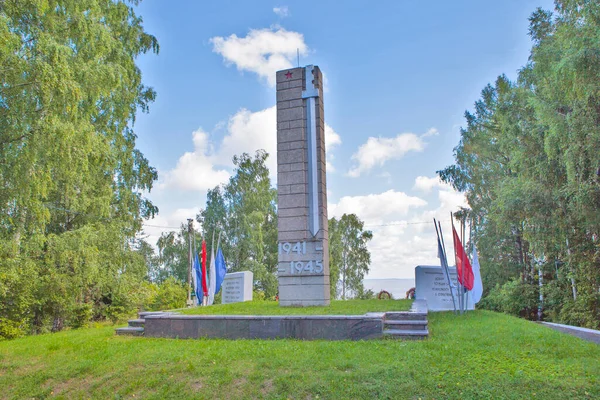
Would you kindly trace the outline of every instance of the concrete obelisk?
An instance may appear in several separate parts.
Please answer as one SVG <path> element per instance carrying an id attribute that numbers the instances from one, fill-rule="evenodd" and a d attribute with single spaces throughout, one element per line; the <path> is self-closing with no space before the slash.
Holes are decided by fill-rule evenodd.
<path id="1" fill-rule="evenodd" d="M 277 92 L 277 154 L 278 176 L 278 234 L 279 250 L 278 263 L 279 301 L 281 306 L 296 306 L 329 305 L 330 297 L 326 171 L 322 74 L 318 67 L 310 65 L 305 67 L 284 70 L 276 72 Z"/>

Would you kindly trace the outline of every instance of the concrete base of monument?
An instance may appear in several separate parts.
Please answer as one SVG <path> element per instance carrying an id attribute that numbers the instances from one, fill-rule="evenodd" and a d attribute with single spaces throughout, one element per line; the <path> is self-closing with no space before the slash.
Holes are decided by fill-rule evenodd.
<path id="1" fill-rule="evenodd" d="M 383 338 L 408 339 L 423 339 L 428 336 L 426 303 L 422 301 L 415 301 L 410 311 L 396 312 L 368 313 L 364 315 L 282 315 L 262 316 L 240 315 L 182 315 L 174 313 L 140 313 L 139 319 L 131 320 L 129 328 L 119 328 L 116 332 L 121 335 L 131 335 L 151 337 L 191 339 L 198 338 L 231 339 L 284 339 L 288 338 L 304 340 L 363 340 Z"/>

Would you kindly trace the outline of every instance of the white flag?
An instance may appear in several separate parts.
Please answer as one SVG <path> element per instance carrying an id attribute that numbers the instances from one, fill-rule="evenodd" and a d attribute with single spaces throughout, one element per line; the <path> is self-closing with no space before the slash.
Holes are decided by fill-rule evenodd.
<path id="1" fill-rule="evenodd" d="M 216 288 L 216 267 L 215 262 L 214 239 L 214 231 L 213 236 L 211 250 L 211 255 L 209 271 L 209 292 L 208 305 L 212 305 L 214 301 L 215 294 Z"/>
<path id="2" fill-rule="evenodd" d="M 472 263 L 472 267 L 474 278 L 474 283 L 473 287 L 471 291 L 471 295 L 473 303 L 474 304 L 478 303 L 482 296 L 483 289 L 480 271 L 480 266 L 479 262 L 476 248 L 474 244 L 473 245 Z"/>

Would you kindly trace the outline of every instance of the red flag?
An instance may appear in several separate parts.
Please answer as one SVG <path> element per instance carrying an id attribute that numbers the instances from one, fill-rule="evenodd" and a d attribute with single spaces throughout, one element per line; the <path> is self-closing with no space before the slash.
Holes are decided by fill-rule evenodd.
<path id="1" fill-rule="evenodd" d="M 206 243 L 203 239 L 202 246 L 202 253 L 201 257 L 202 267 L 202 287 L 204 296 L 208 296 L 208 287 L 206 277 L 207 276 L 206 269 L 206 262 L 207 254 L 206 247 Z"/>
<path id="2" fill-rule="evenodd" d="M 455 255 L 455 259 L 458 276 L 458 280 L 467 290 L 471 290 L 474 285 L 474 276 L 471 264 L 459 238 L 459 237 L 453 225 L 453 232 Z"/>

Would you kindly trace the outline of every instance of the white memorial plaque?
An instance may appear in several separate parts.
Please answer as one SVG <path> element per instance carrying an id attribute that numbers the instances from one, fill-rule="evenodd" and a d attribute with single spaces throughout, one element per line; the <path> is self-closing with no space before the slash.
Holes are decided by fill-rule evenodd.
<path id="1" fill-rule="evenodd" d="M 415 269 L 415 299 L 427 301 L 427 306 L 430 311 L 443 311 L 454 310 L 452 295 L 443 274 L 441 266 L 417 266 Z M 457 275 L 455 267 L 449 267 L 450 279 L 457 285 Z M 467 310 L 474 310 L 474 305 L 471 296 L 469 294 Z M 458 298 L 456 298 L 456 306 L 458 310 Z"/>
<path id="2" fill-rule="evenodd" d="M 237 302 L 252 301 L 253 291 L 253 273 L 249 271 L 241 271 L 243 272 L 228 273 L 225 275 L 222 287 L 222 304 L 235 303 Z"/>

